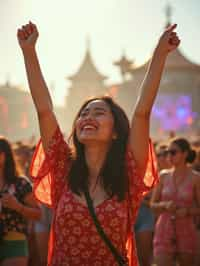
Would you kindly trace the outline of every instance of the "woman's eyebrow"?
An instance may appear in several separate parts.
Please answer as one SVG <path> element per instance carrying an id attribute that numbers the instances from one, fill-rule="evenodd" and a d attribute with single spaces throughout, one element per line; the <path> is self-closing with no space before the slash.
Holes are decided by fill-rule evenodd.
<path id="1" fill-rule="evenodd" d="M 109 110 L 107 110 L 103 107 L 95 107 L 94 110 L 97 111 L 104 111 L 105 112 Z M 81 113 L 87 112 L 91 109 L 89 108 L 85 108 L 87 109 L 84 109 Z"/>
<path id="2" fill-rule="evenodd" d="M 99 111 L 106 111 L 104 112 L 108 111 L 103 107 L 97 107 L 95 108 L 93 109 L 95 110 L 99 110 L 97 111 L 101 110 Z"/>

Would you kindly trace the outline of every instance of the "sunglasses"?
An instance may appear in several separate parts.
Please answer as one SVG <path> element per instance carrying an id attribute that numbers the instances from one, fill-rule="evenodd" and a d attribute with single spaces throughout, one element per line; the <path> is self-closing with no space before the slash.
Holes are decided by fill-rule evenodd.
<path id="1" fill-rule="evenodd" d="M 155 155 L 157 155 L 157 157 L 166 157 L 168 154 L 168 150 L 163 151 L 159 152 Z"/>
<path id="2" fill-rule="evenodd" d="M 175 156 L 179 151 L 180 150 L 173 149 L 169 149 L 168 152 L 168 154 L 172 155 L 170 156 Z"/>

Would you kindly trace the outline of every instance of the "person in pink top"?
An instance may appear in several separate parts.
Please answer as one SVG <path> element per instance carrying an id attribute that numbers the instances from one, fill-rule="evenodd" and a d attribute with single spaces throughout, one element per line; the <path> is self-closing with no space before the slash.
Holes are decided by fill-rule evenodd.
<path id="1" fill-rule="evenodd" d="M 175 260 L 178 260 L 180 266 L 190 266 L 194 265 L 194 260 L 197 250 L 197 233 L 193 218 L 200 213 L 200 180 L 198 172 L 193 171 L 189 163 L 192 163 L 195 158 L 195 151 L 191 149 L 189 142 L 183 138 L 177 138 L 172 141 L 168 151 L 173 168 L 161 171 L 161 179 L 159 185 L 154 190 L 151 206 L 156 211 L 160 213 L 156 223 L 154 239 L 154 254 L 156 262 L 158 266 L 172 266 Z"/>
<path id="2" fill-rule="evenodd" d="M 132 226 L 135 220 L 138 208 L 144 194 L 150 190 L 157 182 L 152 146 L 149 140 L 149 124 L 151 109 L 157 93 L 161 76 L 168 53 L 173 50 L 179 45 L 180 41 L 175 32 L 176 25 L 170 26 L 162 35 L 155 50 L 148 72 L 141 87 L 141 92 L 134 113 L 130 128 L 127 117 L 121 107 L 109 97 L 96 97 L 85 102 L 78 112 L 73 125 L 71 143 L 67 143 L 64 139 L 54 114 L 51 98 L 41 72 L 35 46 L 38 35 L 37 26 L 30 22 L 18 30 L 18 40 L 23 53 L 31 93 L 37 110 L 40 127 L 41 137 L 33 157 L 31 168 L 31 175 L 34 181 L 34 191 L 37 199 L 53 208 L 53 218 L 49 246 L 48 265 L 56 266 L 69 265 L 100 266 L 129 265 L 134 266 L 138 265 Z M 95 212 L 100 225 L 115 251 L 110 246 L 97 228 L 87 206 L 86 197 L 89 193 Z"/>

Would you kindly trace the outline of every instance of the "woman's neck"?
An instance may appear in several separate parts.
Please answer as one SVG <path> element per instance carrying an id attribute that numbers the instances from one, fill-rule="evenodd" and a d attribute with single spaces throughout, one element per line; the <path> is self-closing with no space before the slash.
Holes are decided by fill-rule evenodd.
<path id="1" fill-rule="evenodd" d="M 178 176 L 178 177 L 182 175 L 187 173 L 188 169 L 188 166 L 184 163 L 179 165 L 175 167 L 174 168 L 174 176 Z"/>
<path id="2" fill-rule="evenodd" d="M 85 149 L 85 155 L 86 161 L 89 171 L 89 175 L 90 181 L 91 183 L 96 182 L 96 180 L 99 175 L 101 169 L 105 161 L 107 155 L 108 149 L 108 145 L 90 145 L 92 146 L 87 146 Z"/>

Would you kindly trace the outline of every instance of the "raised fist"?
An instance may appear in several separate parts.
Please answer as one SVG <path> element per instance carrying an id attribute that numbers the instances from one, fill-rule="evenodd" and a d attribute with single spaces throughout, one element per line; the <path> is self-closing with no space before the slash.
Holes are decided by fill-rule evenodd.
<path id="1" fill-rule="evenodd" d="M 23 25 L 19 30 L 18 28 L 17 35 L 19 44 L 22 49 L 30 48 L 31 47 L 35 47 L 36 42 L 39 34 L 38 35 L 38 31 L 36 25 L 31 22 L 27 23 L 29 24 Z"/>

